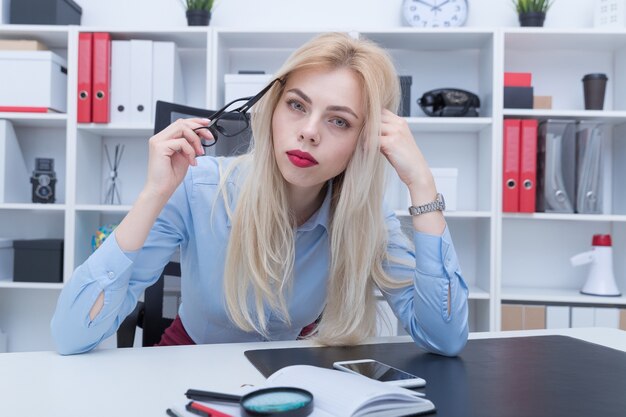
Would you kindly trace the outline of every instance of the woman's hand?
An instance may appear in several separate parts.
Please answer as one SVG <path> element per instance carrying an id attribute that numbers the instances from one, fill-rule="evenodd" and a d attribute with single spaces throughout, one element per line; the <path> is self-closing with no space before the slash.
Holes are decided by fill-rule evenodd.
<path id="1" fill-rule="evenodd" d="M 396 115 L 387 109 L 383 109 L 381 119 L 381 135 L 380 139 L 381 151 L 391 164 L 400 178 L 409 188 L 416 187 L 420 188 L 432 186 L 434 190 L 434 182 L 433 178 L 427 163 L 415 140 L 409 127 L 405 119 Z M 432 199 L 436 193 L 434 191 L 429 198 Z"/>
<path id="2" fill-rule="evenodd" d="M 205 151 L 200 142 L 200 135 L 207 139 L 213 139 L 208 129 L 201 129 L 194 133 L 194 129 L 208 125 L 210 120 L 199 118 L 190 118 L 177 120 L 149 139 L 149 155 L 147 179 L 144 190 L 153 195 L 160 195 L 168 198 L 182 181 L 190 165 L 197 165 L 196 155 L 204 155 Z"/>

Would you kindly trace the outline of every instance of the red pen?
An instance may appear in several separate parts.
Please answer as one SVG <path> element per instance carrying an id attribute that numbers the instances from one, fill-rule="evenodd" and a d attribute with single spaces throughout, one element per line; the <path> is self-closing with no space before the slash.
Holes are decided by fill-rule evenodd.
<path id="1" fill-rule="evenodd" d="M 187 410 L 194 413 L 199 414 L 198 411 L 207 417 L 233 417 L 232 415 L 224 413 L 194 401 L 190 401 L 186 406 Z"/>

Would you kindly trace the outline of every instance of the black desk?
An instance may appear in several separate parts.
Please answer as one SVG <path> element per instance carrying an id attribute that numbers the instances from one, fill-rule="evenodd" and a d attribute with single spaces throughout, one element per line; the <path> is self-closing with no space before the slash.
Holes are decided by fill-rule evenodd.
<path id="1" fill-rule="evenodd" d="M 398 343 L 363 345 L 352 347 L 326 347 L 248 350 L 244 354 L 262 374 L 267 376 L 284 366 L 302 364 L 331 367 L 334 361 L 369 358 L 376 359 L 427 379 L 426 395 L 437 407 L 437 416 L 514 417 L 544 416 L 555 417 L 593 416 L 626 417 L 626 353 L 606 347 L 565 336 L 536 336 L 518 338 L 471 340 L 459 357 L 451 358 L 430 354 L 418 348 L 412 343 Z"/>

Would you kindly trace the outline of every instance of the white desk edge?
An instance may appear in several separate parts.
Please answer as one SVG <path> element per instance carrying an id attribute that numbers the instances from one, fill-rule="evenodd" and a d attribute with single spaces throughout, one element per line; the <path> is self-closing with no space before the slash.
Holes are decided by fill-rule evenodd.
<path id="1" fill-rule="evenodd" d="M 185 402 L 184 392 L 189 388 L 222 391 L 234 391 L 243 384 L 257 384 L 263 381 L 263 377 L 243 355 L 245 350 L 313 346 L 311 342 L 301 341 L 274 342 L 124 349 L 104 349 L 81 355 L 61 356 L 54 352 L 33 352 L 0 354 L 0 416 L 91 416 L 165 416 L 165 408 Z M 626 331 L 604 328 L 578 328 L 572 329 L 477 333 L 470 334 L 470 339 L 548 335 L 566 335 L 626 352 Z M 372 339 L 366 343 L 396 342 L 411 341 L 408 336 Z"/>

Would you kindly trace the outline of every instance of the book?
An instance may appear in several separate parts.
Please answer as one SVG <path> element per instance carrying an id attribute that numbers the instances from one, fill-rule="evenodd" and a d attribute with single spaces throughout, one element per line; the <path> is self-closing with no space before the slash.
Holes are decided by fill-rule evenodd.
<path id="1" fill-rule="evenodd" d="M 294 365 L 280 369 L 268 377 L 265 383 L 253 387 L 252 391 L 257 389 L 275 387 L 295 387 L 305 389 L 313 394 L 314 410 L 308 417 L 396 417 L 430 413 L 435 411 L 435 405 L 429 400 L 423 397 L 422 393 L 391 385 L 359 375 L 337 370 L 307 365 Z M 243 416 L 237 405 L 214 402 L 210 402 L 210 407 L 233 416 Z M 190 416 L 194 414 L 183 411 L 181 415 Z M 239 396 L 251 390 L 247 388 L 245 392 L 238 393 Z M 184 406 L 180 406 L 179 410 L 184 410 Z"/>
<path id="2" fill-rule="evenodd" d="M 358 375 L 336 370 L 306 365 L 296 365 L 283 368 L 268 377 L 266 386 L 294 386 L 310 391 L 314 396 L 315 411 L 313 415 L 328 416 L 365 417 L 369 416 L 386 417 L 405 416 L 436 411 L 433 403 L 416 392 Z"/>

